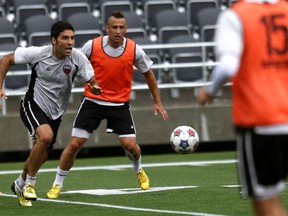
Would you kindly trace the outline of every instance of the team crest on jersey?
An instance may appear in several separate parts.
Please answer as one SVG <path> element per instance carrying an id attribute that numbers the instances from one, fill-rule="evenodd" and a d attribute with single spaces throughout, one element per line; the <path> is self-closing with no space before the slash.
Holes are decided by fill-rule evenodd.
<path id="1" fill-rule="evenodd" d="M 67 76 L 71 71 L 71 66 L 69 65 L 64 65 L 63 70 L 63 71 Z"/>

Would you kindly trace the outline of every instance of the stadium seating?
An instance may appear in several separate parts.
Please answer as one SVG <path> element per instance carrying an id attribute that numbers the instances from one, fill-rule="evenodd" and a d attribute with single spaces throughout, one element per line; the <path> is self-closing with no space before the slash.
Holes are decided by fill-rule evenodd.
<path id="1" fill-rule="evenodd" d="M 128 0 L 112 1 L 114 0 L 99 0 L 99 5 L 101 13 L 102 28 L 104 28 L 101 30 L 105 31 L 105 26 L 107 22 L 108 17 L 110 16 L 111 12 L 116 10 L 119 11 L 123 12 L 126 11 L 133 11 L 134 9 L 132 2 Z"/>
<path id="2" fill-rule="evenodd" d="M 74 27 L 75 31 L 76 47 L 79 48 L 88 40 L 104 34 L 107 19 L 113 10 L 119 10 L 123 12 L 128 24 L 128 30 L 125 36 L 135 40 L 139 45 L 156 43 L 162 44 L 192 42 L 186 38 L 190 38 L 193 41 L 192 33 L 196 32 L 200 37 L 200 41 L 211 41 L 213 37 L 218 13 L 223 9 L 222 5 L 228 6 L 233 0 L 116 0 L 13 0 L 10 1 L 6 0 L 4 5 L 0 3 L 0 19 L 1 14 L 14 13 L 15 17 L 14 24 L 6 20 L 0 20 L 0 43 L 19 44 L 24 38 L 27 42 L 27 45 L 41 45 L 50 43 L 50 27 L 55 20 L 68 20 Z M 173 51 L 166 49 L 150 49 L 144 50 L 156 65 L 167 60 L 174 63 L 202 60 L 198 54 L 199 52 L 203 55 L 202 51 L 209 53 L 207 59 L 213 59 L 213 49 L 203 49 L 198 52 L 194 52 L 192 48 L 187 48 L 191 53 L 182 50 L 183 46 L 178 48 Z M 175 82 L 187 80 L 196 80 L 200 77 L 199 73 L 193 78 L 185 72 L 171 73 Z M 158 82 L 161 82 L 161 78 L 162 69 L 154 70 Z M 141 83 L 145 82 L 143 76 L 137 77 L 137 74 L 135 78 L 135 83 Z M 187 68 L 175 68 L 170 71 L 183 71 L 188 70 Z M 56 14 L 55 19 L 50 18 L 51 12 Z M 179 42 L 175 38 L 182 38 Z M 98 10 L 97 14 L 94 10 Z"/>
<path id="3" fill-rule="evenodd" d="M 197 13 L 201 10 L 205 8 L 211 8 L 209 7 L 219 8 L 218 3 L 218 1 L 214 0 L 187 0 L 186 6 L 187 14 L 188 27 L 195 33 L 199 33 L 199 25 L 197 21 Z"/>
<path id="4" fill-rule="evenodd" d="M 173 48 L 169 49 L 169 53 L 170 57 L 172 63 L 190 63 L 194 62 L 198 63 L 203 61 L 202 56 L 201 47 L 191 47 L 179 46 L 179 48 Z M 189 67 L 177 68 L 173 68 L 172 73 L 173 82 L 177 83 L 178 82 L 191 82 L 203 79 L 203 67 L 199 66 L 201 67 Z M 170 39 L 169 43 L 173 44 L 174 43 L 195 43 L 195 44 L 200 42 L 201 41 L 193 38 L 194 37 L 183 35 L 179 35 L 181 36 L 176 36 Z"/>
<path id="5" fill-rule="evenodd" d="M 136 14 L 136 12 L 132 11 L 125 11 L 127 12 L 123 12 L 123 13 L 125 17 L 127 22 L 128 28 L 126 35 L 126 37 L 131 38 L 143 37 L 147 37 L 148 35 L 144 27 L 143 18 L 142 16 Z"/>
<path id="6" fill-rule="evenodd" d="M 234 3 L 240 0 L 226 0 L 228 1 L 227 5 L 228 3 L 228 7 L 229 7 Z"/>
<path id="7" fill-rule="evenodd" d="M 68 17 L 73 14 L 78 13 L 83 13 L 81 12 L 87 13 L 91 13 L 91 6 L 89 2 L 89 0 L 85 0 L 79 1 L 81 0 L 56 0 L 56 6 L 58 14 L 58 19 L 61 20 L 67 21 Z"/>
<path id="8" fill-rule="evenodd" d="M 154 32 L 158 31 L 156 29 L 155 16 L 161 11 L 169 9 L 172 10 L 176 10 L 176 5 L 175 1 L 171 0 L 143 0 L 143 5 L 145 24 L 146 30 Z M 170 21 L 171 19 L 172 15 L 169 19 Z"/>
<path id="9" fill-rule="evenodd" d="M 190 35 L 190 30 L 187 25 L 187 21 L 184 14 L 179 12 L 175 10 L 165 10 L 158 12 L 155 17 L 156 29 L 157 27 L 158 43 L 160 44 L 164 44 L 168 43 L 169 39 L 178 35 Z M 167 50 L 165 49 L 160 49 L 160 54 L 163 58 L 167 58 Z M 170 18 L 173 17 L 172 19 Z"/>
<path id="10" fill-rule="evenodd" d="M 44 45 L 48 44 L 51 44 L 50 28 L 55 21 L 50 16 L 46 15 L 34 15 L 36 16 L 32 16 L 25 20 L 24 29 L 25 27 L 26 33 L 26 39 L 28 43 L 28 46 L 33 46 L 31 45 L 38 46 Z"/>
<path id="11" fill-rule="evenodd" d="M 13 6 L 15 11 L 15 15 L 17 34 L 18 32 L 19 36 L 25 35 L 24 26 L 25 20 L 30 17 L 36 15 L 40 14 L 44 15 L 48 15 L 49 14 L 49 10 L 47 5 L 46 4 L 46 0 L 13 0 Z"/>
<path id="12" fill-rule="evenodd" d="M 5 9 L 3 1 L 0 1 L 0 17 L 5 17 L 6 15 L 6 9 Z"/>
<path id="13" fill-rule="evenodd" d="M 47 0 L 46 3 L 49 9 L 49 11 L 51 11 L 55 8 L 56 4 L 56 0 Z"/>
<path id="14" fill-rule="evenodd" d="M 142 45 L 152 45 L 157 43 L 155 42 L 150 40 L 149 37 L 137 37 L 133 38 L 134 41 L 141 46 Z M 158 56 L 157 59 L 159 56 L 158 49 L 148 49 L 144 51 L 146 52 L 145 53 L 149 55 L 150 56 L 156 56 L 156 55 Z"/>
<path id="15" fill-rule="evenodd" d="M 132 3 L 135 10 L 140 9 L 142 9 L 143 5 L 143 1 L 141 0 L 130 0 Z"/>
<path id="16" fill-rule="evenodd" d="M 16 33 L 15 35 L 15 30 L 13 26 L 13 23 L 8 20 L 4 17 L 0 17 L 0 44 L 10 43 L 14 43 L 16 44 L 18 43 L 18 39 Z"/>
<path id="17" fill-rule="evenodd" d="M 214 34 L 217 27 L 216 24 L 218 16 L 221 11 L 219 8 L 215 8 L 211 7 L 210 8 L 206 8 L 202 9 L 197 13 L 197 17 L 199 28 L 201 41 L 204 42 L 213 42 L 214 40 Z M 209 59 L 215 60 L 214 49 L 213 47 L 207 47 L 203 50 L 205 50 Z"/>
<path id="18" fill-rule="evenodd" d="M 181 13 L 176 10 L 164 10 L 159 12 L 158 12 L 155 17 L 155 22 L 158 34 L 159 39 L 159 43 L 166 43 L 170 40 L 169 39 L 177 35 L 189 35 L 190 31 L 187 25 L 187 23 L 185 15 Z"/>
<path id="19" fill-rule="evenodd" d="M 92 15 L 93 14 L 85 13 L 76 13 L 68 17 L 68 22 L 69 22 L 73 25 L 75 33 L 75 47 L 78 48 L 82 47 L 87 41 L 103 34 L 100 26 L 99 19 Z"/>
<path id="20" fill-rule="evenodd" d="M 20 89 L 25 90 L 28 86 L 29 81 L 30 77 L 29 75 L 16 75 L 12 76 L 6 76 L 4 82 L 5 89 L 12 90 L 18 90 Z M 17 44 L 11 43 L 6 43 L 4 44 L 0 44 L 0 48 L 1 52 L 9 52 L 13 51 L 17 48 Z M 16 72 L 20 71 L 24 71 L 28 70 L 28 66 L 25 64 L 20 64 L 18 65 L 14 65 L 11 67 L 10 67 L 9 71 Z"/>
<path id="21" fill-rule="evenodd" d="M 153 49 L 147 49 L 149 50 L 145 50 L 145 52 L 148 56 L 153 62 L 154 64 L 158 64 L 161 63 L 161 58 L 159 55 L 157 50 Z M 133 78 L 133 84 L 138 85 L 136 84 L 141 84 L 146 83 L 144 76 L 136 69 L 135 70 Z M 138 37 L 133 39 L 141 48 L 141 45 L 152 45 L 156 43 L 152 41 L 147 37 Z M 154 69 L 153 71 L 156 79 L 158 83 L 161 83 L 161 70 L 159 69 Z"/>

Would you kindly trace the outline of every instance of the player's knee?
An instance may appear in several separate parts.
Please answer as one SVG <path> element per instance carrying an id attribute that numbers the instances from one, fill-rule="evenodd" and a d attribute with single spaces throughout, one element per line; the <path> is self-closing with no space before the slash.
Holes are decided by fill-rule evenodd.
<path id="1" fill-rule="evenodd" d="M 140 147 L 137 145 L 129 145 L 125 146 L 125 151 L 129 153 L 135 157 L 136 155 L 136 157 L 140 155 Z"/>
<path id="2" fill-rule="evenodd" d="M 83 144 L 83 143 L 75 141 L 71 141 L 68 146 L 69 146 L 69 150 L 74 153 L 76 153 L 82 148 Z"/>
<path id="3" fill-rule="evenodd" d="M 37 141 L 43 144 L 48 147 L 49 147 L 49 146 L 51 143 L 53 139 L 53 134 L 50 134 L 46 133 L 48 134 L 44 134 L 38 137 L 40 138 L 37 138 Z"/>

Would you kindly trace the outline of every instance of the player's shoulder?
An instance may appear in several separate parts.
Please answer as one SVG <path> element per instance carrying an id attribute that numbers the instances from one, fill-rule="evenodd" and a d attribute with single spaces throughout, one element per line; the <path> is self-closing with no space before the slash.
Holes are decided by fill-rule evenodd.
<path id="1" fill-rule="evenodd" d="M 44 46 L 35 46 L 21 47 L 17 47 L 17 50 L 21 50 L 26 51 L 26 50 L 38 52 L 48 53 L 51 49 L 52 46 L 50 45 L 46 45 Z"/>
<path id="2" fill-rule="evenodd" d="M 87 58 L 81 50 L 77 48 L 73 48 L 72 50 L 71 57 L 73 60 L 73 62 L 78 63 L 83 63 L 87 61 L 88 61 Z"/>
<path id="3" fill-rule="evenodd" d="M 82 53 L 81 50 L 77 48 L 73 48 L 72 51 L 72 55 L 71 53 L 72 57 L 77 57 L 81 58 L 84 57 L 83 51 Z"/>
<path id="4" fill-rule="evenodd" d="M 19 55 L 28 55 L 34 58 L 38 58 L 39 59 L 44 58 L 48 56 L 48 57 L 52 55 L 53 55 L 52 47 L 51 45 L 48 45 L 44 46 L 36 46 L 22 47 L 18 47 L 15 51 L 16 54 Z"/>

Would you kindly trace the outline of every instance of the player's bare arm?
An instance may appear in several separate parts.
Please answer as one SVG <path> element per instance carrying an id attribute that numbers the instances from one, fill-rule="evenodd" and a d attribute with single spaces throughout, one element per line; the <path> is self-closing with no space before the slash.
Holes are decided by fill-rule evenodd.
<path id="1" fill-rule="evenodd" d="M 6 93 L 5 92 L 3 88 L 3 83 L 6 75 L 9 69 L 14 64 L 14 53 L 15 52 L 11 53 L 2 57 L 0 61 L 0 100 L 3 96 L 3 98 L 7 99 Z M 1 110 L 1 106 L 0 108 Z"/>
<path id="2" fill-rule="evenodd" d="M 96 95 L 98 95 L 102 93 L 102 90 L 100 86 L 99 85 L 99 84 L 94 76 L 87 82 L 87 83 L 90 89 L 90 92 Z"/>
<path id="3" fill-rule="evenodd" d="M 150 68 L 149 71 L 145 73 L 144 74 L 145 79 L 151 93 L 153 97 L 154 103 L 154 114 L 157 115 L 158 113 L 159 112 L 162 116 L 163 120 L 168 120 L 169 117 L 163 106 L 161 102 L 160 95 L 158 87 L 156 80 L 156 79 L 152 70 Z"/>
<path id="4" fill-rule="evenodd" d="M 213 102 L 213 97 L 209 95 L 206 87 L 201 87 L 200 89 L 199 87 L 198 94 L 197 98 L 198 104 L 202 105 L 206 105 L 205 104 Z"/>

